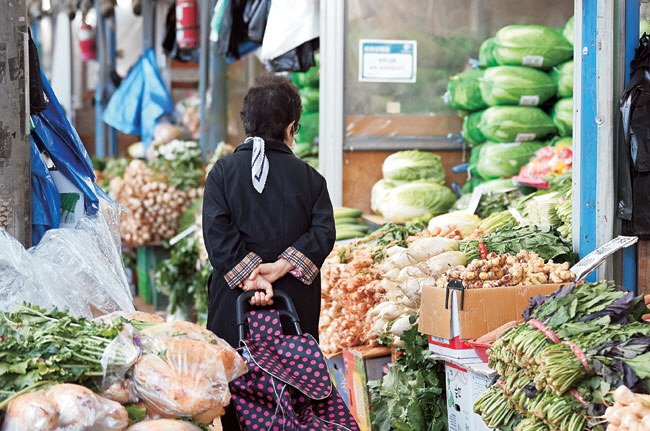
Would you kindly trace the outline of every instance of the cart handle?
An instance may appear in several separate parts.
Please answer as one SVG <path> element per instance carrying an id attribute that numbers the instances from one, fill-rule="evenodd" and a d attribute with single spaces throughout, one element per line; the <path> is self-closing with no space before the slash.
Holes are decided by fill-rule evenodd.
<path id="1" fill-rule="evenodd" d="M 236 305 L 237 323 L 240 341 L 245 339 L 245 316 L 252 308 L 249 302 L 250 299 L 255 295 L 256 291 L 247 291 L 242 293 L 238 296 Z M 277 310 L 280 315 L 289 318 L 293 324 L 297 335 L 301 336 L 302 332 L 299 318 L 292 299 L 285 293 L 278 290 L 274 290 L 273 300 L 280 299 L 284 301 L 284 305 L 286 309 L 281 310 Z"/>

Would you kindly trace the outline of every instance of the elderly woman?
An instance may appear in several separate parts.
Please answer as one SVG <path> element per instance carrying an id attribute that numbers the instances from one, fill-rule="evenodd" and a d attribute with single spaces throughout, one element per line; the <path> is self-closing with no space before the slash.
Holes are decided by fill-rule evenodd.
<path id="1" fill-rule="evenodd" d="M 217 162 L 209 174 L 205 189 L 203 209 L 203 233 L 210 260 L 214 268 L 209 285 L 208 328 L 234 346 L 238 346 L 235 309 L 236 298 L 244 290 L 260 290 L 250 302 L 254 305 L 263 306 L 272 304 L 273 289 L 283 291 L 293 299 L 304 331 L 318 338 L 318 324 L 320 309 L 320 284 L 319 269 L 332 248 L 335 240 L 335 229 L 332 207 L 325 180 L 318 172 L 293 154 L 294 136 L 300 128 L 301 100 L 295 87 L 286 79 L 275 76 L 265 76 L 245 95 L 241 117 L 247 138 L 231 155 Z"/>

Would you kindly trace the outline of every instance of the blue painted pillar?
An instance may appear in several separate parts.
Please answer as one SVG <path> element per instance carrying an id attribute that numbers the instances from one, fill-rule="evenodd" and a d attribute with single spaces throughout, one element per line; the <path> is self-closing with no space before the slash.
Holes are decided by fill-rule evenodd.
<path id="1" fill-rule="evenodd" d="M 597 1 L 587 0 L 582 2 L 582 10 L 576 10 L 574 14 L 581 14 L 582 28 L 576 26 L 576 35 L 580 31 L 582 42 L 576 50 L 575 62 L 581 62 L 582 73 L 581 84 L 574 92 L 579 91 L 581 102 L 579 108 L 580 128 L 573 133 L 579 135 L 579 174 L 578 183 L 580 200 L 579 225 L 579 254 L 581 258 L 597 248 L 596 231 L 596 210 L 597 192 L 596 177 L 598 145 L 598 133 L 596 120 L 597 112 L 597 77 L 596 73 L 597 37 Z M 591 281 L 596 281 L 596 274 L 592 273 L 587 279 Z M 578 51 L 581 55 L 577 56 Z"/>
<path id="2" fill-rule="evenodd" d="M 631 62 L 634 57 L 636 47 L 638 46 L 639 34 L 640 8 L 640 0 L 626 0 L 625 33 L 625 86 L 629 83 L 630 78 Z M 624 287 L 628 290 L 636 292 L 638 276 L 637 273 L 637 264 L 638 262 L 637 243 L 624 250 L 623 261 Z"/>

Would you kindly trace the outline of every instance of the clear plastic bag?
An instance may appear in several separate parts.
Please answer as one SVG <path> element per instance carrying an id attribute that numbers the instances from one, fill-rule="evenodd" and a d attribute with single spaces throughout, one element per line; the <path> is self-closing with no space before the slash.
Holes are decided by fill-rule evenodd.
<path id="1" fill-rule="evenodd" d="M 8 405 L 1 431 L 89 431 L 95 430 L 110 431 L 122 431 L 126 429 L 129 423 L 128 414 L 125 408 L 118 403 L 98 396 L 89 389 L 82 386 L 71 384 L 61 384 L 45 389 L 19 396 Z"/>
<path id="2" fill-rule="evenodd" d="M 154 412 L 170 416 L 191 416 L 203 423 L 210 423 L 215 418 L 222 415 L 230 401 L 229 382 L 246 373 L 247 369 L 243 360 L 232 347 L 209 331 L 197 325 L 182 321 L 176 321 L 147 327 L 136 335 L 136 343 L 142 347 L 143 355 L 134 367 L 132 377 L 136 392 L 148 408 Z"/>
<path id="3" fill-rule="evenodd" d="M 200 428 L 190 423 L 181 421 L 165 419 L 160 419 L 158 420 L 154 420 L 141 422 L 130 427 L 127 431 L 162 431 L 160 430 L 169 431 L 200 431 Z"/>
<path id="4" fill-rule="evenodd" d="M 118 226 L 119 220 L 119 208 L 102 203 L 102 209 L 95 216 L 83 218 L 74 229 L 55 229 L 48 231 L 38 245 L 27 250 L 4 230 L 0 229 L 0 310 L 7 310 L 15 304 L 25 302 L 47 308 L 67 309 L 71 314 L 91 318 L 95 315 L 109 313 L 117 310 L 134 311 L 133 302 L 122 261 Z"/>

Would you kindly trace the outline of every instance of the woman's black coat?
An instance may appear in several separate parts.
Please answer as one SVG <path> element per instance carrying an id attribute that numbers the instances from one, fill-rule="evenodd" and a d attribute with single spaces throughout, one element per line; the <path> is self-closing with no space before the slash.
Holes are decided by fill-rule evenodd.
<path id="1" fill-rule="evenodd" d="M 203 208 L 203 234 L 210 260 L 214 268 L 209 285 L 208 328 L 232 345 L 238 347 L 235 304 L 237 296 L 243 291 L 239 288 L 230 289 L 224 277 L 229 272 L 251 252 L 255 253 L 266 263 L 275 261 L 288 247 L 293 247 L 310 260 L 319 269 L 334 245 L 335 229 L 332 206 L 324 178 L 314 169 L 294 155 L 285 144 L 275 141 L 266 141 L 265 150 L 269 163 L 268 177 L 262 195 L 254 189 L 251 177 L 251 158 L 253 143 L 241 144 L 233 154 L 217 162 L 209 174 L 205 189 Z M 292 275 L 288 274 L 274 283 L 274 289 L 286 292 L 294 301 L 304 331 L 318 338 L 318 324 L 320 309 L 320 273 L 309 286 Z"/>

